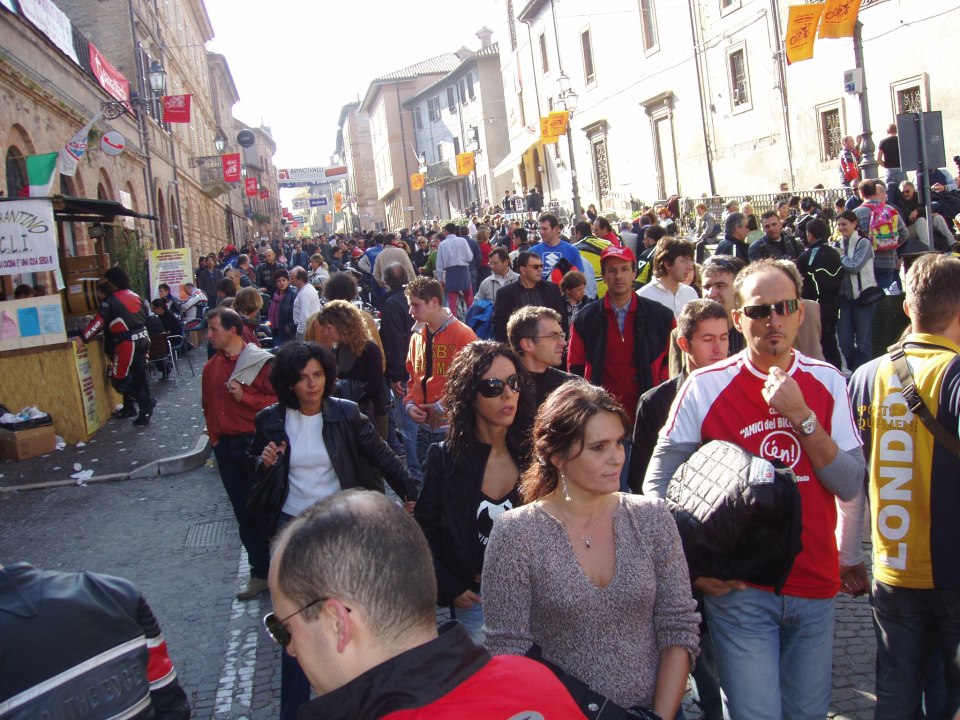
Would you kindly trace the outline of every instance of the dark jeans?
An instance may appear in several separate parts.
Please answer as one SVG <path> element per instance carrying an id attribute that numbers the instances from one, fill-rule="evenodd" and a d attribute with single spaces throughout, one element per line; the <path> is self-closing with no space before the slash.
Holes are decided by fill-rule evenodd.
<path id="1" fill-rule="evenodd" d="M 936 649 L 941 652 L 946 691 L 946 717 L 952 718 L 960 709 L 960 603 L 960 590 L 917 589 L 894 587 L 875 580 L 871 599 L 877 643 L 876 691 L 877 701 L 875 719 L 880 720 L 921 718 L 921 699 L 932 655 Z"/>
<path id="2" fill-rule="evenodd" d="M 240 539 L 248 555 L 251 577 L 267 579 L 269 565 L 269 530 L 265 528 L 263 522 L 254 517 L 247 508 L 246 501 L 254 480 L 252 462 L 246 453 L 253 435 L 221 436 L 213 449 L 222 481 L 238 522 Z"/>
<path id="3" fill-rule="evenodd" d="M 301 706 L 310 701 L 311 687 L 309 681 L 296 659 L 284 649 L 281 654 L 281 689 L 280 720 L 296 720 L 297 712 Z M 277 533 L 289 522 L 295 518 L 285 513 L 281 513 L 277 525 Z"/>
<path id="4" fill-rule="evenodd" d="M 837 327 L 839 315 L 839 297 L 827 299 L 822 297 L 819 301 L 821 312 L 821 345 L 824 358 L 827 362 L 833 365 L 839 370 L 842 364 L 837 335 Z"/>

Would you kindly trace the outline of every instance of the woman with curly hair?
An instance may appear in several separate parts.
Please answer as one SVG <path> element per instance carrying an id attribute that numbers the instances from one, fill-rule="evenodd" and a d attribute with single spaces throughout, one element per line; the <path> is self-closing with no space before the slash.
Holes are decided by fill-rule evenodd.
<path id="1" fill-rule="evenodd" d="M 544 658 L 624 708 L 647 707 L 666 720 L 678 716 L 689 669 L 698 652 L 699 618 L 692 596 L 688 570 L 676 524 L 663 501 L 617 492 L 629 422 L 621 405 L 603 389 L 580 380 L 566 383 L 548 397 L 539 410 L 533 429 L 533 457 L 520 485 L 524 506 L 497 518 L 487 548 L 483 576 L 486 646 L 494 654 L 524 655 L 536 644 Z"/>
<path id="2" fill-rule="evenodd" d="M 308 318 L 305 333 L 305 341 L 318 343 L 334 350 L 339 371 L 336 396 L 355 401 L 374 424 L 382 438 L 386 439 L 389 427 L 386 403 L 386 390 L 382 351 L 374 341 L 359 309 L 352 303 L 342 300 L 334 300 L 326 303 L 319 312 Z"/>
<path id="3" fill-rule="evenodd" d="M 422 491 L 413 513 L 426 535 L 434 559 L 438 588 L 438 604 L 451 607 L 453 616 L 464 624 L 476 642 L 483 644 L 483 611 L 480 580 L 486 543 L 495 517 L 519 504 L 518 486 L 524 461 L 524 429 L 529 427 L 532 402 L 532 386 L 518 356 L 506 345 L 490 341 L 475 341 L 460 351 L 451 366 L 442 401 L 449 414 L 449 427 L 446 441 L 429 447 L 424 468 Z"/>

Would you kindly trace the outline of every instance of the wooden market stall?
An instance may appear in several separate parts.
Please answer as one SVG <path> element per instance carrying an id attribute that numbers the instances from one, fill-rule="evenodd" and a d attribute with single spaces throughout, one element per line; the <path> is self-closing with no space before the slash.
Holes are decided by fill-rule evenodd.
<path id="1" fill-rule="evenodd" d="M 112 201 L 56 196 L 48 198 L 0 198 L 0 274 L 52 272 L 51 293 L 46 296 L 0 302 L 0 402 L 14 412 L 33 405 L 52 416 L 56 433 L 69 443 L 87 441 L 105 424 L 120 398 L 109 384 L 108 362 L 100 337 L 85 345 L 77 336 L 97 309 L 96 283 L 110 262 L 103 244 L 113 229 L 108 225 L 118 216 L 149 218 Z M 93 223 L 87 234 L 95 240 L 93 255 L 70 256 L 64 242 L 64 228 L 71 223 Z M 54 226 L 45 238 L 39 228 L 49 221 L 51 209 Z M 50 254 L 55 241 L 55 260 Z"/>

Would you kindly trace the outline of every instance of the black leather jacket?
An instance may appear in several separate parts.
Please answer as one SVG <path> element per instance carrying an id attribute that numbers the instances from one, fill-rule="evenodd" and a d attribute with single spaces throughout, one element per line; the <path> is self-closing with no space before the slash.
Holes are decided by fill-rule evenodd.
<path id="1" fill-rule="evenodd" d="M 85 717 L 90 718 L 126 717 L 136 720 L 186 720 L 191 714 L 188 700 L 177 679 L 158 624 L 147 602 L 130 582 L 121 578 L 89 573 L 65 573 L 42 570 L 25 563 L 15 563 L 0 570 L 0 716 L 6 719 Z M 60 681 L 46 688 L 43 683 L 55 677 Z"/>
<path id="2" fill-rule="evenodd" d="M 417 500 L 417 483 L 410 477 L 405 465 L 386 444 L 368 418 L 361 413 L 356 403 L 338 398 L 330 397 L 323 401 L 323 440 L 342 489 L 357 488 L 383 491 L 383 483 L 374 470 L 381 472 L 396 494 L 406 500 Z M 263 450 L 271 441 L 278 444 L 289 441 L 285 428 L 286 407 L 278 403 L 261 410 L 255 418 L 255 436 L 248 451 L 254 457 L 257 470 L 262 472 L 259 458 Z M 284 461 L 290 453 L 283 453 Z"/>
<path id="3" fill-rule="evenodd" d="M 414 511 L 414 516 L 424 531 L 433 557 L 438 587 L 438 605 L 450 605 L 456 597 L 469 589 L 476 592 L 480 587 L 476 579 L 482 572 L 483 547 L 478 539 L 478 511 L 481 501 L 483 477 L 491 449 L 489 445 L 478 443 L 472 451 L 454 456 L 445 443 L 433 445 L 428 449 L 423 477 L 423 489 Z M 524 453 L 519 442 L 510 436 L 507 443 L 510 454 L 519 469 L 524 467 Z"/>

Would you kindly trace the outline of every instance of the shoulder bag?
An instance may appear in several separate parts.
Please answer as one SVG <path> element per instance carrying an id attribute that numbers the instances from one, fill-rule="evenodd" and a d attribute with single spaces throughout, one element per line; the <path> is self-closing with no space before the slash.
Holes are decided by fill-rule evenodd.
<path id="1" fill-rule="evenodd" d="M 907 361 L 902 343 L 898 342 L 888 347 L 889 356 L 896 374 L 901 384 L 901 392 L 911 412 L 917 415 L 936 440 L 955 456 L 960 456 L 960 439 L 948 431 L 932 414 L 917 390 L 912 372 Z"/>
<path id="2" fill-rule="evenodd" d="M 277 462 L 264 473 L 257 473 L 256 478 L 248 494 L 246 503 L 249 511 L 255 516 L 265 521 L 271 532 L 276 527 L 278 519 L 289 492 L 288 465 L 288 451 L 279 455 Z"/>

